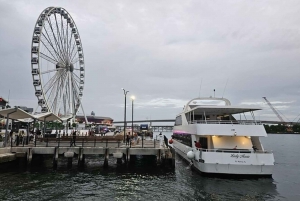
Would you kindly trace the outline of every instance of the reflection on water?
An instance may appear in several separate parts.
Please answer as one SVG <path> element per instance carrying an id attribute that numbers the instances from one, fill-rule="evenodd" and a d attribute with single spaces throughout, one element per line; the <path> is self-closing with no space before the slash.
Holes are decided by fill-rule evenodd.
<path id="1" fill-rule="evenodd" d="M 18 170 L 12 169 L 0 173 L 0 194 L 1 200 L 294 200 L 298 192 L 288 190 L 295 188 L 299 189 L 298 181 L 299 175 L 293 175 L 289 178 L 279 176 L 282 171 L 286 171 L 287 163 L 292 170 L 287 172 L 291 174 L 299 173 L 285 156 L 285 154 L 274 156 L 277 162 L 273 178 L 245 179 L 234 179 L 210 177 L 203 176 L 197 172 L 187 169 L 188 164 L 179 157 L 176 157 L 176 170 L 166 169 L 157 167 L 150 162 L 155 159 L 150 157 L 146 158 L 138 157 L 134 165 L 117 165 L 116 160 L 109 158 L 109 169 L 102 168 L 103 162 L 103 158 L 95 156 L 86 159 L 86 167 L 81 170 L 77 168 L 76 160 L 73 161 L 73 169 L 67 170 L 67 161 L 63 159 L 59 158 L 58 170 L 53 171 L 51 158 L 45 160 L 43 165 L 24 172 Z M 268 140 L 273 140 L 273 144 L 278 140 L 276 136 L 270 136 Z M 264 142 L 265 146 L 269 147 L 271 143 Z"/>

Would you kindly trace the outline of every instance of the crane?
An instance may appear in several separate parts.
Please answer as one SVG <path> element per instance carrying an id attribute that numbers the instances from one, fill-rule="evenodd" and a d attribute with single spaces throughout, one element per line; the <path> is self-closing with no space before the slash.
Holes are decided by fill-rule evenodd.
<path id="1" fill-rule="evenodd" d="M 262 97 L 264 100 L 265 98 L 265 100 L 269 106 L 280 120 L 281 122 L 285 123 L 285 121 L 283 119 L 276 110 L 267 99 L 266 97 Z"/>

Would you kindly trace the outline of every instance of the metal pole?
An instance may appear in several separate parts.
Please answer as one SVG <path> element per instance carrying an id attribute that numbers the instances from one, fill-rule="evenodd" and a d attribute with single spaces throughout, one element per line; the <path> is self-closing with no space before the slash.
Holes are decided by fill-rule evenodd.
<path id="1" fill-rule="evenodd" d="M 133 122 L 133 110 L 134 112 L 133 108 L 134 104 L 134 99 L 132 99 L 132 138 L 133 136 L 133 129 L 134 131 Z"/>
<path id="2" fill-rule="evenodd" d="M 124 110 L 124 132 L 123 141 L 125 144 L 125 136 L 126 132 L 125 134 L 126 130 L 126 96 L 129 91 L 127 91 L 123 88 L 122 87 L 124 94 L 125 101 Z"/>
<path id="3" fill-rule="evenodd" d="M 4 147 L 6 147 L 7 143 L 8 134 L 7 136 L 8 129 L 9 119 L 9 115 L 10 113 L 7 114 L 6 123 L 6 129 L 5 134 Z"/>
<path id="4" fill-rule="evenodd" d="M 7 142 L 8 136 L 7 132 L 8 132 L 9 119 L 9 115 L 13 113 L 17 112 L 17 108 L 15 108 L 15 110 L 7 114 L 6 123 L 5 137 L 4 146 L 5 148 L 7 146 Z M 12 126 L 14 125 L 11 125 L 11 129 L 12 131 Z"/>
<path id="5" fill-rule="evenodd" d="M 125 100 L 124 111 L 125 109 L 124 114 L 124 131 L 123 142 L 125 142 L 126 126 L 126 92 L 125 94 Z"/>
<path id="6" fill-rule="evenodd" d="M 46 134 L 46 116 L 44 119 L 44 131 L 43 135 L 45 138 Z"/>

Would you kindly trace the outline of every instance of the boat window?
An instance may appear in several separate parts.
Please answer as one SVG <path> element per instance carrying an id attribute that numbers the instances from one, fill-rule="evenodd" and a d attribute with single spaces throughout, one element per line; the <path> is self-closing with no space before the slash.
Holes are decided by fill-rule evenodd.
<path id="1" fill-rule="evenodd" d="M 208 147 L 207 138 L 205 137 L 199 137 L 199 141 L 203 149 L 208 149 Z"/>
<path id="2" fill-rule="evenodd" d="M 181 115 L 179 116 L 177 116 L 175 122 L 175 126 L 182 125 L 182 119 Z"/>
<path id="3" fill-rule="evenodd" d="M 194 116 L 194 120 L 203 120 L 203 119 L 202 115 L 199 115 L 195 114 Z"/>

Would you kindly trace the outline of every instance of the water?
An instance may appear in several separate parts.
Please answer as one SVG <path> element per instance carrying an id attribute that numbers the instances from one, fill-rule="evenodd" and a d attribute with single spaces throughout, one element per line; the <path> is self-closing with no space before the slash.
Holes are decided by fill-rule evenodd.
<path id="1" fill-rule="evenodd" d="M 51 159 L 41 168 L 33 169 L 29 172 L 14 170 L 5 170 L 0 172 L 0 196 L 1 200 L 196 200 L 299 200 L 300 192 L 300 162 L 298 154 L 300 151 L 299 143 L 300 135 L 276 135 L 274 134 L 262 140 L 265 149 L 273 150 L 275 155 L 276 164 L 274 170 L 273 178 L 247 179 L 230 179 L 210 177 L 203 176 L 187 168 L 188 164 L 178 157 L 176 159 L 176 170 L 164 169 L 160 169 L 152 166 L 144 160 L 139 160 L 135 166 L 128 168 L 125 166 L 117 166 L 115 161 L 111 161 L 107 170 L 101 168 L 103 161 L 99 162 L 99 158 L 94 157 L 86 160 L 88 166 L 83 170 L 78 170 L 75 165 L 71 170 L 66 169 L 66 162 L 60 159 L 57 172 L 51 169 Z M 170 136 L 170 133 L 162 133 Z"/>

